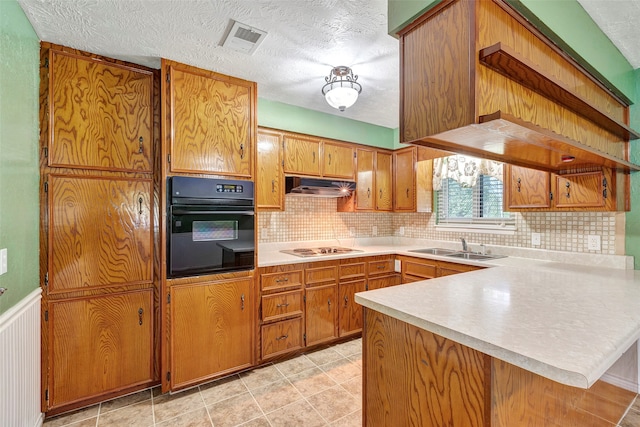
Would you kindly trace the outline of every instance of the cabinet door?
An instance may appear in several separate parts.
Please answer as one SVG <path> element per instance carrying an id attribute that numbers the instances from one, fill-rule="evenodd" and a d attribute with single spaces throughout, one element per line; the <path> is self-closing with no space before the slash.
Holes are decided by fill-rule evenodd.
<path id="1" fill-rule="evenodd" d="M 107 62 L 97 58 L 79 56 L 50 49 L 49 54 L 50 71 L 49 106 L 51 133 L 48 150 L 48 166 L 120 171 L 152 172 L 152 98 L 153 74 L 149 71 Z"/>
<path id="2" fill-rule="evenodd" d="M 282 166 L 282 134 L 280 133 L 260 129 L 258 132 L 257 143 L 257 169 L 256 192 L 256 205 L 258 209 L 279 210 L 283 210 L 283 199 L 284 191 L 283 187 L 284 177 Z"/>
<path id="3" fill-rule="evenodd" d="M 505 186 L 504 190 L 508 209 L 543 208 L 550 208 L 550 174 L 547 172 L 530 169 L 511 165 L 507 165 Z"/>
<path id="4" fill-rule="evenodd" d="M 254 327 L 253 320 L 254 303 L 251 291 L 252 278 L 244 278 L 226 281 L 201 284 L 173 286 L 171 292 L 171 356 L 171 389 L 181 388 L 220 374 L 248 367 L 252 364 L 253 345 L 252 332 Z"/>
<path id="5" fill-rule="evenodd" d="M 338 311 L 336 306 L 337 302 L 337 284 L 308 288 L 306 292 L 306 345 L 309 346 L 331 340 L 337 338 L 337 329 Z"/>
<path id="6" fill-rule="evenodd" d="M 49 303 L 48 337 L 49 347 L 48 359 L 50 372 L 48 388 L 49 392 L 49 409 L 53 409 L 64 405 L 153 381 L 153 291 L 146 290 L 80 299 L 54 301 Z"/>
<path id="7" fill-rule="evenodd" d="M 306 138 L 284 135 L 284 172 L 288 174 L 320 176 L 320 141 Z"/>
<path id="8" fill-rule="evenodd" d="M 415 211 L 415 169 L 416 153 L 414 148 L 399 150 L 393 154 L 394 160 L 394 197 L 395 201 L 394 206 L 394 211 L 403 211 L 410 212 Z"/>
<path id="9" fill-rule="evenodd" d="M 339 316 L 339 336 L 342 337 L 350 335 L 362 331 L 362 306 L 356 302 L 354 297 L 355 293 L 364 291 L 366 283 L 364 279 L 352 282 L 339 284 L 339 301 L 340 305 Z"/>
<path id="10" fill-rule="evenodd" d="M 375 175 L 376 201 L 375 205 L 377 210 L 382 211 L 390 211 L 393 209 L 392 178 L 392 154 L 390 153 L 376 152 Z"/>
<path id="11" fill-rule="evenodd" d="M 280 321 L 270 324 L 261 326 L 261 335 L 262 343 L 261 345 L 262 359 L 265 359 L 292 352 L 303 347 L 302 317 Z"/>
<path id="12" fill-rule="evenodd" d="M 354 180 L 354 151 L 353 147 L 345 145 L 328 142 L 323 142 L 323 177 L 340 178 L 351 180 Z"/>
<path id="13" fill-rule="evenodd" d="M 169 77 L 170 127 L 169 132 L 171 143 L 171 153 L 170 168 L 172 172 L 209 173 L 247 177 L 252 177 L 252 141 L 255 129 L 254 105 L 255 83 L 234 78 L 172 62 L 168 69 Z"/>
<path id="14" fill-rule="evenodd" d="M 357 175 L 356 179 L 357 183 L 356 190 L 356 208 L 359 210 L 370 210 L 374 209 L 375 192 L 374 185 L 374 152 L 367 150 L 357 149 Z"/>
<path id="15" fill-rule="evenodd" d="M 397 274 L 393 275 L 373 278 L 368 279 L 366 290 L 372 290 L 392 286 L 399 285 L 401 281 L 401 276 Z"/>
<path id="16" fill-rule="evenodd" d="M 557 175 L 555 182 L 555 207 L 561 208 L 605 207 L 605 201 L 603 183 L 604 174 L 600 171 L 595 172 L 579 173 L 561 175 Z"/>
<path id="17" fill-rule="evenodd" d="M 153 227 L 150 209 L 152 184 L 148 179 L 136 179 L 49 175 L 48 182 L 49 240 L 48 251 L 49 294 L 94 288 L 94 289 L 152 282 L 153 246 Z"/>

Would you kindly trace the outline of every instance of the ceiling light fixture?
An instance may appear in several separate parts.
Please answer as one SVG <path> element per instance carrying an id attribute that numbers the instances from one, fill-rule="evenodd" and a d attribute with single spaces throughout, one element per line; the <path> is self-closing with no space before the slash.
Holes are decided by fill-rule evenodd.
<path id="1" fill-rule="evenodd" d="M 353 74 L 351 68 L 344 66 L 337 66 L 332 69 L 329 76 L 325 77 L 326 84 L 322 87 L 322 92 L 329 105 L 341 111 L 343 111 L 354 104 L 362 90 L 361 84 L 357 83 L 358 76 Z"/>

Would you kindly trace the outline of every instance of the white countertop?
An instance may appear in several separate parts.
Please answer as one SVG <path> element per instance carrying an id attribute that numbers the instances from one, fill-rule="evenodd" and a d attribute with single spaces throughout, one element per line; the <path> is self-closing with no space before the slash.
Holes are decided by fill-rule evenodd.
<path id="1" fill-rule="evenodd" d="M 356 301 L 364 306 L 378 311 L 561 383 L 583 388 L 592 386 L 640 336 L 640 271 L 632 271 L 632 257 L 566 253 L 515 248 L 488 247 L 490 253 L 510 252 L 519 255 L 488 261 L 464 262 L 494 267 L 466 273 L 365 292 L 356 294 Z M 454 242 L 410 241 L 406 239 L 389 238 L 385 240 L 358 241 L 326 244 L 353 247 L 363 251 L 355 256 L 368 256 L 382 254 L 398 254 L 453 261 L 448 257 L 429 256 L 408 252 L 413 248 L 446 247 L 459 248 Z M 279 249 L 309 246 L 309 242 L 259 245 L 259 266 L 264 266 L 350 257 L 355 255 L 303 258 L 279 253 Z"/>

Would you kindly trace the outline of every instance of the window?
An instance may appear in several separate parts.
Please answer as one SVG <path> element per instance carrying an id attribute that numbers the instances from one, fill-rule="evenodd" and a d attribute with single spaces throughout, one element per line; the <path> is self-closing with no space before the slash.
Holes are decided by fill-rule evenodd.
<path id="1" fill-rule="evenodd" d="M 488 228 L 513 228 L 515 221 L 507 212 L 503 212 L 503 198 L 502 165 L 496 162 L 489 163 L 484 160 L 458 155 L 438 162 L 437 211 L 437 225 Z"/>

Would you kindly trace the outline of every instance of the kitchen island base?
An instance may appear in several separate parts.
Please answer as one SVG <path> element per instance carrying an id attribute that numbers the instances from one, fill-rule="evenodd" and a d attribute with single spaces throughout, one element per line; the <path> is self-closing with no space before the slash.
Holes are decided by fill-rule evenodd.
<path id="1" fill-rule="evenodd" d="M 517 426 L 616 427 L 637 394 L 599 380 L 589 389 L 567 386 L 495 358 L 382 313 L 366 308 L 363 336 L 363 425 L 372 427 L 389 426 L 459 426 L 512 427 Z"/>

